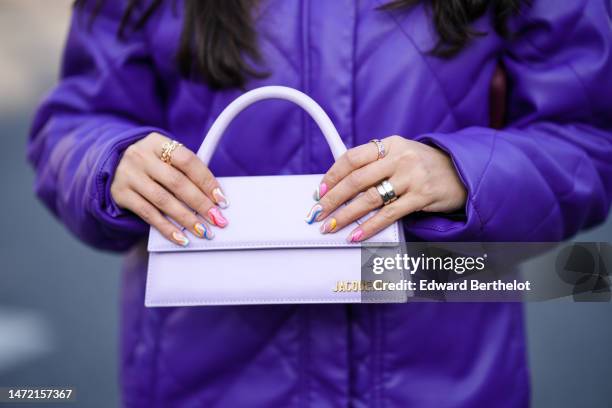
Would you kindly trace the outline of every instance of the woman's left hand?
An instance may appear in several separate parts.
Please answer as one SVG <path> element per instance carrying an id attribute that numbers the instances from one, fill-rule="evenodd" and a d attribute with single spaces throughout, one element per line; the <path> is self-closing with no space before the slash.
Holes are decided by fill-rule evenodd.
<path id="1" fill-rule="evenodd" d="M 329 169 L 315 193 L 316 203 L 305 220 L 310 223 L 325 220 L 320 229 L 322 233 L 333 233 L 359 219 L 373 210 L 380 208 L 374 215 L 348 235 L 347 242 L 359 242 L 367 239 L 404 216 L 418 211 L 447 213 L 462 209 L 466 203 L 467 192 L 459 177 L 450 157 L 444 152 L 428 145 L 396 136 L 392 136 L 382 140 L 386 153 L 380 159 L 377 145 L 371 142 L 349 150 Z M 375 186 L 387 179 L 391 183 L 398 199 L 383 207 L 383 200 Z M 339 209 L 341 205 L 352 199 L 351 202 Z"/>

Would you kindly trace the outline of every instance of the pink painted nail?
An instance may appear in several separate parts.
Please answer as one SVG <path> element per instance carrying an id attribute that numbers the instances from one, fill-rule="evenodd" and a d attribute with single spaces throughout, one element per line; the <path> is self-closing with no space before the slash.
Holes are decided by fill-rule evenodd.
<path id="1" fill-rule="evenodd" d="M 328 191 L 328 187 L 326 183 L 322 182 L 316 189 L 313 195 L 313 199 L 318 202 Z"/>
<path id="2" fill-rule="evenodd" d="M 184 247 L 185 247 L 189 244 L 189 240 L 183 233 L 176 231 L 172 233 L 172 236 L 176 243 Z"/>
<path id="3" fill-rule="evenodd" d="M 359 242 L 363 239 L 364 235 L 364 231 L 360 228 L 357 228 L 351 233 L 347 239 L 348 243 L 355 243 Z"/>
<path id="4" fill-rule="evenodd" d="M 320 232 L 323 234 L 329 233 L 334 231 L 337 225 L 337 221 L 335 218 L 331 218 L 327 220 L 321 225 Z"/>
<path id="5" fill-rule="evenodd" d="M 228 221 L 227 220 L 222 214 L 220 210 L 216 207 L 212 207 L 208 212 L 208 215 L 212 223 L 217 226 L 223 228 L 228 225 Z"/>

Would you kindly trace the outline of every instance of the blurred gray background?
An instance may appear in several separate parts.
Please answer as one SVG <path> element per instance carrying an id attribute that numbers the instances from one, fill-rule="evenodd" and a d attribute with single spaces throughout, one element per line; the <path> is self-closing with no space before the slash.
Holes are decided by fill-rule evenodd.
<path id="1" fill-rule="evenodd" d="M 47 386 L 76 386 L 79 402 L 70 406 L 110 408 L 119 404 L 117 379 L 119 256 L 94 251 L 72 238 L 32 195 L 33 172 L 24 160 L 28 126 L 37 101 L 53 84 L 56 78 L 70 11 L 70 0 L 0 0 L 0 133 L 3 139 L 0 154 L 0 184 L 2 188 L 0 227 L 4 233 L 0 235 L 0 386 L 32 385 Z M 577 304 L 567 300 L 553 302 L 533 303 L 526 306 L 534 407 L 612 407 L 612 303 Z M 605 225 L 583 234 L 576 239 L 585 241 L 611 241 L 612 225 L 611 220 Z"/>

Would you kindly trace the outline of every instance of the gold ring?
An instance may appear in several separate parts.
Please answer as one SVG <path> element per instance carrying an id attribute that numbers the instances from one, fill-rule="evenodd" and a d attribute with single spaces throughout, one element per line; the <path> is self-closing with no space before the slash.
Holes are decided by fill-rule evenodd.
<path id="1" fill-rule="evenodd" d="M 173 141 L 166 142 L 163 144 L 161 153 L 160 158 L 164 163 L 171 164 L 171 158 L 173 151 L 178 147 L 183 145 L 175 140 L 171 140 Z"/>
<path id="2" fill-rule="evenodd" d="M 377 139 L 373 139 L 369 141 L 377 146 L 378 154 L 377 159 L 382 159 L 386 155 L 386 151 L 384 146 L 381 140 Z"/>

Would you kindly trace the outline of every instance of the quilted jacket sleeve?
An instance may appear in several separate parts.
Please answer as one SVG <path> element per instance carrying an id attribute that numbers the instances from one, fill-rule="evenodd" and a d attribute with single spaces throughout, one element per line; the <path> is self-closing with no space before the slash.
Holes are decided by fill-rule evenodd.
<path id="1" fill-rule="evenodd" d="M 111 250 L 123 250 L 128 248 L 147 231 L 146 225 L 135 216 L 119 210 L 110 198 L 110 184 L 121 154 L 127 146 L 153 131 L 162 132 L 163 106 L 145 41 L 133 32 L 124 40 L 117 39 L 117 30 L 123 7 L 120 1 L 107 1 L 92 24 L 90 18 L 92 9 L 75 7 L 65 49 L 59 83 L 39 107 L 32 126 L 28 148 L 28 158 L 35 168 L 36 176 L 35 189 L 40 199 L 75 234 L 90 245 Z"/>
<path id="2" fill-rule="evenodd" d="M 571 236 L 581 229 L 602 222 L 607 216 L 612 198 L 612 37 L 609 6 L 606 1 L 587 0 L 566 2 L 539 0 L 515 22 L 516 37 L 508 46 L 504 59 L 510 85 L 509 104 L 509 126 L 498 131 L 482 127 L 470 127 L 454 133 L 421 134 L 418 140 L 436 145 L 449 153 L 468 191 L 465 219 L 458 220 L 432 215 L 405 219 L 407 233 L 428 240 L 538 241 L 556 241 Z"/>

